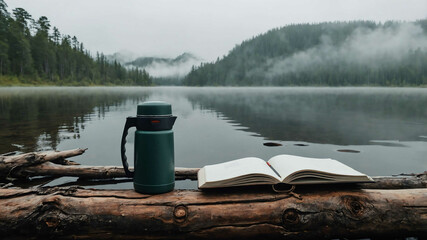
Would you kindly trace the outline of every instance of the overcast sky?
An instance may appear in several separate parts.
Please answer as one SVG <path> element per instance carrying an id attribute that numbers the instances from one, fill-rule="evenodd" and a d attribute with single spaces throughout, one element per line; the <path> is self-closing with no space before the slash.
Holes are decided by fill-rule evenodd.
<path id="1" fill-rule="evenodd" d="M 19 0 L 5 0 L 10 9 L 21 7 L 25 9 L 36 19 L 41 16 L 48 16 L 52 26 L 58 27 L 61 33 L 76 36 L 92 52 L 100 51 L 109 54 L 120 51 L 128 51 L 133 53 L 137 56 L 151 56 L 174 57 L 184 52 L 191 52 L 204 59 L 210 61 L 227 54 L 234 46 L 251 37 L 265 32 L 273 28 L 295 23 L 314 23 L 326 21 L 369 20 L 379 21 L 394 20 L 414 20 L 427 18 L 427 0 L 295 0 L 289 1 L 279 0 L 150 0 Z"/>

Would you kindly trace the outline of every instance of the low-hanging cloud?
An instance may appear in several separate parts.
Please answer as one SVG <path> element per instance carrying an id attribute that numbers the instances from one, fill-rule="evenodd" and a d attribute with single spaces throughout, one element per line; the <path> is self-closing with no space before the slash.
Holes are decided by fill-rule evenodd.
<path id="1" fill-rule="evenodd" d="M 384 66 L 384 64 L 397 64 L 403 60 L 411 51 L 419 50 L 425 52 L 427 51 L 427 35 L 419 25 L 412 23 L 402 23 L 391 26 L 372 29 L 361 27 L 356 29 L 339 45 L 334 44 L 329 36 L 325 34 L 321 38 L 320 44 L 306 50 L 298 52 L 290 56 L 272 59 L 267 60 L 266 64 L 262 69 L 267 69 L 265 73 L 267 77 L 272 77 L 293 72 L 300 72 L 315 66 L 329 65 L 335 63 L 344 63 L 373 68 Z M 255 72 L 261 70 L 259 69 L 254 69 Z"/>
<path id="2" fill-rule="evenodd" d="M 178 63 L 170 64 L 172 63 L 162 62 L 154 62 L 151 64 L 143 68 L 152 76 L 157 77 L 167 77 L 182 78 L 191 71 L 192 66 L 197 66 L 203 61 L 199 59 L 190 59 L 187 61 L 183 61 Z"/>

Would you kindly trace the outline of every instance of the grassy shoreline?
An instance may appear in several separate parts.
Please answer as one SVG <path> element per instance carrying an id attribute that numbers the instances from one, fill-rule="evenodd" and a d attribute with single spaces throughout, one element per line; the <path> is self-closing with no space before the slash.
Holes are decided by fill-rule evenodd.
<path id="1" fill-rule="evenodd" d="M 0 76 L 0 87 L 38 87 L 61 86 L 88 86 L 86 87 L 93 86 L 141 86 L 139 85 L 118 85 L 111 83 L 103 84 L 87 82 L 67 81 L 59 82 L 55 82 L 43 80 L 40 78 L 34 78 L 20 77 L 7 75 L 4 75 Z M 145 86 L 149 86 L 147 85 L 142 85 Z"/>
<path id="2" fill-rule="evenodd" d="M 109 86 L 141 86 L 139 85 L 119 85 L 110 83 L 104 84 L 85 82 L 78 82 L 74 81 L 68 82 L 57 82 L 45 81 L 39 78 L 33 79 L 35 78 L 30 79 L 25 77 L 21 77 L 6 75 L 2 75 L 4 76 L 0 76 L 0 87 L 62 87 L 60 86 L 69 87 L 86 87 Z M 237 86 L 203 86 L 206 87 L 404 87 L 423 88 L 427 88 L 427 85 L 412 85 L 408 84 L 404 85 L 372 85 L 365 84 L 361 85 L 288 85 L 284 86 L 274 85 L 259 85 Z M 167 85 L 153 85 L 141 85 L 146 87 L 153 86 L 169 86 Z M 179 86 L 186 87 L 196 87 L 198 86 L 181 85 Z"/>

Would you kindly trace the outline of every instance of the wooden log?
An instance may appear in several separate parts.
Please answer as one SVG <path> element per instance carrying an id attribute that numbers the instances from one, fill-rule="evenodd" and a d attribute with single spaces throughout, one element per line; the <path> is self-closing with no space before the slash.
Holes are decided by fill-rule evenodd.
<path id="1" fill-rule="evenodd" d="M 385 190 L 333 189 L 329 187 L 312 189 L 306 188 L 299 191 L 301 199 L 282 193 L 275 193 L 268 188 L 215 189 L 211 191 L 177 190 L 165 194 L 153 195 L 140 194 L 130 190 L 95 190 L 75 188 L 19 189 L 0 189 L 0 238 L 30 239 L 47 237 L 51 238 L 82 239 L 186 239 L 190 238 L 205 239 L 321 239 L 344 238 L 377 238 L 417 237 L 422 240 L 427 236 L 427 189 Z"/>
<path id="2" fill-rule="evenodd" d="M 5 178 L 10 177 L 13 175 L 12 171 L 17 170 L 22 167 L 24 167 L 41 164 L 46 162 L 53 161 L 60 159 L 63 159 L 83 154 L 86 149 L 75 149 L 71 150 L 63 151 L 56 152 L 58 151 L 40 152 L 34 152 L 17 155 L 9 156 L 0 156 L 0 178 Z"/>
<path id="3" fill-rule="evenodd" d="M 60 165 L 47 162 L 39 165 L 22 168 L 17 171 L 13 172 L 12 176 L 16 178 L 28 177 L 37 176 L 54 176 L 59 177 L 66 176 L 93 179 L 127 178 L 126 177 L 123 167 L 115 166 L 101 166 L 67 165 Z M 197 180 L 197 172 L 200 168 L 189 168 L 175 167 L 175 178 L 178 180 L 183 180 L 188 179 L 193 180 Z M 128 168 L 133 172 L 133 167 Z"/>
<path id="4" fill-rule="evenodd" d="M 394 176 L 383 176 L 373 177 L 376 183 L 369 183 L 359 184 L 362 188 L 373 189 L 397 189 L 420 188 L 427 188 L 427 171 L 419 174 L 402 174 Z"/>
<path id="5" fill-rule="evenodd" d="M 77 177 L 91 179 L 125 178 L 126 176 L 122 167 L 116 166 L 86 166 L 82 165 L 78 166 L 66 166 L 49 163 L 44 163 L 39 165 L 22 168 L 18 171 L 14 171 L 13 177 L 20 178 L 18 177 L 37 176 L 53 176 L 60 177 L 64 176 Z M 396 189 L 419 188 L 427 188 L 427 172 L 419 174 L 403 175 L 383 177 L 383 176 L 372 178 L 377 182 L 373 183 L 360 184 L 361 188 L 372 189 Z M 175 176 L 176 180 L 183 180 L 188 179 L 193 180 L 197 180 L 197 173 L 200 168 L 183 168 L 177 167 L 175 170 Z M 129 169 L 133 171 L 133 167 Z"/>

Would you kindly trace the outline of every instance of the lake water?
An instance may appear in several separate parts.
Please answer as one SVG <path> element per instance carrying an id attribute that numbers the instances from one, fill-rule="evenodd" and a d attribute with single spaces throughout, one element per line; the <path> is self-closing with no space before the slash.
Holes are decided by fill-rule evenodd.
<path id="1" fill-rule="evenodd" d="M 373 176 L 424 172 L 427 168 L 427 88 L 311 88 L 307 87 L 271 88 L 201 88 L 175 87 L 56 87 L 14 88 L 0 88 L 0 153 L 15 151 L 63 150 L 77 148 L 89 148 L 85 154 L 71 159 L 85 165 L 121 165 L 120 154 L 120 141 L 126 116 L 135 116 L 137 104 L 147 100 L 162 100 L 172 104 L 173 114 L 178 116 L 174 129 L 175 135 L 175 165 L 181 167 L 197 167 L 250 156 L 266 159 L 279 154 L 292 154 L 301 156 L 336 159 L 360 171 Z M 196 188 L 196 181 L 179 181 L 176 188 Z M 62 178 L 45 184 L 51 186 L 75 181 L 77 178 Z M 127 152 L 132 163 L 133 134 L 129 132 Z M 101 186 L 105 188 L 132 188 L 131 182 Z M 283 146 L 269 147 L 263 145 L 269 142 L 279 143 Z"/>

